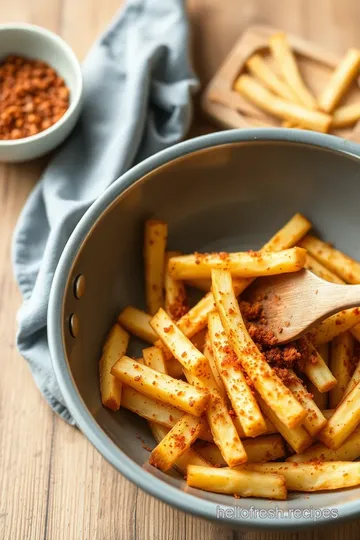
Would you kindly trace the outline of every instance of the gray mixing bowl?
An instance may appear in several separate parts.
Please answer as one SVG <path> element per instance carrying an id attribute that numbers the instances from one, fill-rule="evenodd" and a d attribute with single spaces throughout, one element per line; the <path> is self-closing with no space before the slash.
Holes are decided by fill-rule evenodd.
<path id="1" fill-rule="evenodd" d="M 149 493 L 182 510 L 239 527 L 258 528 L 298 528 L 333 521 L 324 508 L 334 509 L 338 520 L 358 516 L 360 512 L 360 488 L 316 494 L 291 494 L 289 501 L 279 503 L 253 499 L 239 499 L 188 488 L 183 479 L 174 475 L 169 476 L 147 465 L 149 455 L 139 440 L 139 435 L 150 446 L 153 441 L 146 422 L 125 410 L 114 413 L 102 407 L 99 392 L 98 363 L 105 336 L 120 310 L 127 304 L 143 307 L 142 229 L 145 218 L 156 216 L 169 222 L 169 247 L 187 252 L 257 248 L 298 210 L 311 219 L 319 233 L 355 257 L 360 258 L 359 234 L 360 230 L 360 147 L 335 137 L 298 130 L 257 129 L 220 132 L 181 143 L 148 159 L 119 178 L 92 206 L 75 229 L 60 260 L 53 283 L 48 313 L 48 335 L 54 367 L 62 393 L 78 426 L 108 461 L 130 480 Z M 80 300 L 74 297 L 74 280 L 80 273 L 86 277 L 86 291 Z M 75 312 L 79 321 L 79 335 L 75 339 L 69 332 L 69 318 Z M 255 515 L 254 507 L 266 509 L 262 517 Z M 299 516 L 291 514 L 294 509 L 309 510 Z"/>

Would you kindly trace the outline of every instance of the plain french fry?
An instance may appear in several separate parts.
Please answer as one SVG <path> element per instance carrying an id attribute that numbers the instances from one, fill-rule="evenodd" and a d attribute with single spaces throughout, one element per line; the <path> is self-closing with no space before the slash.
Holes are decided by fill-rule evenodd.
<path id="1" fill-rule="evenodd" d="M 265 473 L 276 473 L 285 477 L 286 486 L 289 491 L 305 491 L 310 492 L 326 490 L 331 490 L 350 487 L 360 484 L 360 463 L 334 461 L 329 463 L 294 463 L 290 462 L 280 463 L 272 463 L 252 464 L 241 466 L 241 470 L 255 471 Z"/>
<path id="2" fill-rule="evenodd" d="M 326 409 L 328 405 L 328 393 L 324 392 L 320 392 L 314 384 L 308 379 L 306 386 L 310 394 L 312 394 L 314 401 L 320 410 Z M 318 352 L 320 356 L 327 366 L 329 363 L 329 345 L 330 344 L 326 343 L 317 347 Z"/>
<path id="3" fill-rule="evenodd" d="M 115 324 L 110 331 L 103 347 L 102 356 L 99 363 L 100 389 L 101 398 L 103 405 L 116 412 L 120 407 L 121 402 L 122 386 L 121 382 L 116 379 L 111 373 L 111 369 L 117 360 L 125 354 L 128 346 L 129 338 L 129 334 L 121 327 L 117 324 Z"/>
<path id="4" fill-rule="evenodd" d="M 281 475 L 277 474 L 266 474 L 256 473 L 252 471 L 229 469 L 231 468 L 209 468 L 190 465 L 187 471 L 187 484 L 192 487 L 223 494 L 236 495 L 243 497 L 258 497 L 281 500 L 286 499 L 287 494 L 285 485 L 285 481 Z"/>
<path id="5" fill-rule="evenodd" d="M 163 291 L 164 283 L 165 253 L 168 231 L 168 227 L 165 222 L 157 220 L 148 220 L 145 222 L 144 239 L 144 253 L 145 275 L 145 280 L 146 302 L 147 310 L 150 315 L 154 315 L 164 304 Z"/>
<path id="6" fill-rule="evenodd" d="M 331 344 L 331 352 L 330 369 L 337 381 L 337 385 L 330 391 L 329 400 L 329 406 L 332 408 L 336 408 L 343 398 L 347 388 L 351 379 L 352 365 L 354 350 L 354 339 L 350 332 L 346 332 L 339 335 L 334 338 Z"/>
<path id="7" fill-rule="evenodd" d="M 169 259 L 173 257 L 181 255 L 181 253 L 172 251 L 165 252 L 165 274 L 164 278 L 165 300 L 165 310 L 174 321 L 179 320 L 188 310 L 188 305 L 187 296 L 184 283 L 182 281 L 174 279 L 169 273 L 168 268 Z"/>
<path id="8" fill-rule="evenodd" d="M 300 453 L 312 445 L 312 438 L 304 427 L 301 424 L 294 428 L 289 428 L 282 422 L 279 419 L 272 409 L 270 409 L 261 397 L 257 394 L 257 400 L 260 405 L 263 412 L 269 419 L 283 437 L 296 453 Z"/>
<path id="9" fill-rule="evenodd" d="M 338 108 L 333 112 L 331 124 L 331 129 L 337 129 L 341 128 L 348 127 L 356 123 L 360 118 L 360 103 L 358 102 L 352 104 L 343 106 Z"/>
<path id="10" fill-rule="evenodd" d="M 168 265 L 168 272 L 173 279 L 182 280 L 197 278 L 210 278 L 212 268 L 216 268 L 229 271 L 233 277 L 252 277 L 265 276 L 283 273 L 295 272 L 304 267 L 306 256 L 306 251 L 298 247 L 288 249 L 277 252 L 263 252 L 211 253 L 186 255 L 170 258 Z"/>
<path id="11" fill-rule="evenodd" d="M 176 407 L 195 416 L 200 416 L 205 410 L 208 403 L 209 395 L 205 390 L 200 390 L 181 380 L 174 379 L 168 375 L 154 371 L 154 370 L 135 361 L 128 357 L 124 356 L 116 362 L 111 371 L 111 372 L 117 379 L 144 394 Z"/>
<path id="12" fill-rule="evenodd" d="M 332 112 L 348 89 L 360 70 L 360 51 L 356 49 L 349 49 L 345 56 L 335 69 L 327 85 L 320 96 L 318 102 L 319 105 L 322 110 L 328 113 Z"/>
<path id="13" fill-rule="evenodd" d="M 317 104 L 315 99 L 306 86 L 298 68 L 296 60 L 288 42 L 287 37 L 282 31 L 270 37 L 269 43 L 270 49 L 280 72 L 283 78 L 304 107 L 311 110 L 317 108 Z"/>
<path id="14" fill-rule="evenodd" d="M 356 284 L 360 283 L 360 263 L 312 235 L 308 235 L 299 242 L 300 246 L 306 249 L 310 254 L 327 268 L 336 274 L 346 282 L 350 284 Z"/>
<path id="15" fill-rule="evenodd" d="M 337 450 L 354 431 L 360 422 L 360 383 L 358 383 L 348 395 L 344 399 L 337 408 L 322 431 L 318 435 L 319 440 L 329 448 Z"/>
<path id="16" fill-rule="evenodd" d="M 204 350 L 204 354 L 207 359 L 214 378 L 216 382 L 218 390 L 223 399 L 227 398 L 226 390 L 221 376 L 217 366 L 216 360 L 213 353 L 210 337 L 209 330 L 206 334 Z"/>
<path id="17" fill-rule="evenodd" d="M 327 421 L 313 399 L 312 396 L 304 386 L 301 381 L 291 369 L 289 369 L 290 380 L 287 384 L 287 386 L 306 411 L 307 415 L 303 421 L 303 425 L 311 436 L 315 437 L 320 430 L 324 427 Z"/>
<path id="18" fill-rule="evenodd" d="M 326 319 L 306 334 L 307 338 L 316 346 L 329 342 L 340 334 L 349 330 L 358 325 L 360 321 L 360 309 L 356 307 L 341 311 Z"/>
<path id="19" fill-rule="evenodd" d="M 331 121 L 331 116 L 318 111 L 308 109 L 302 106 L 286 101 L 281 98 L 277 97 L 265 88 L 253 78 L 247 75 L 240 75 L 235 83 L 235 89 L 251 102 L 266 112 L 276 117 L 296 123 L 300 123 L 304 127 L 315 131 L 328 132 Z"/>
<path id="20" fill-rule="evenodd" d="M 343 399 L 347 396 L 360 381 L 360 361 L 359 361 L 352 376 L 344 393 Z"/>
<path id="21" fill-rule="evenodd" d="M 256 389 L 267 404 L 288 428 L 293 428 L 300 424 L 306 416 L 305 410 L 286 387 L 267 362 L 264 356 L 258 349 L 247 332 L 232 285 L 232 279 L 230 273 L 226 271 L 212 269 L 212 288 L 216 304 L 222 324 L 229 340 L 230 345 L 235 352 L 239 362 Z"/>
<path id="22" fill-rule="evenodd" d="M 309 270 L 319 277 L 327 281 L 339 284 L 344 284 L 344 281 L 340 278 L 334 273 L 329 270 L 316 259 L 307 253 L 306 261 L 304 266 Z"/>
<path id="23" fill-rule="evenodd" d="M 215 313 L 209 315 L 209 331 L 212 348 L 218 370 L 221 376 L 233 408 L 241 425 L 241 426 L 246 437 L 255 437 L 266 432 L 266 424 L 259 407 L 247 383 L 237 358 L 231 349 L 223 328 L 219 315 Z"/>
<path id="24" fill-rule="evenodd" d="M 176 461 L 192 444 L 198 437 L 201 429 L 201 419 L 195 417 L 189 414 L 184 414 L 170 431 L 165 436 L 151 453 L 149 460 L 149 463 L 155 467 L 163 471 L 167 471 L 174 465 Z"/>
<path id="25" fill-rule="evenodd" d="M 312 382 L 319 392 L 327 392 L 333 388 L 337 383 L 337 382 L 323 358 L 322 358 L 312 342 L 305 337 L 301 339 L 302 348 L 303 347 L 307 349 L 306 356 L 305 354 L 306 359 L 304 365 L 303 370 L 307 377 Z"/>
<path id="26" fill-rule="evenodd" d="M 200 290 L 204 292 L 206 292 L 210 291 L 211 287 L 211 279 L 195 279 L 191 280 L 186 280 L 186 284 L 192 287 Z"/>
<path id="27" fill-rule="evenodd" d="M 318 462 L 341 461 L 352 461 L 356 459 L 360 456 L 360 428 L 357 428 L 336 451 L 328 448 L 323 443 L 318 443 L 300 454 L 296 454 L 288 458 L 286 461 L 295 462 L 309 462 L 313 461 Z"/>
<path id="28" fill-rule="evenodd" d="M 260 54 L 255 54 L 246 61 L 246 66 L 253 76 L 257 77 L 261 83 L 263 83 L 267 88 L 280 97 L 291 102 L 298 103 L 300 102 L 296 95 L 286 83 L 269 67 Z"/>
<path id="29" fill-rule="evenodd" d="M 136 308 L 132 306 L 127 306 L 120 314 L 117 319 L 118 323 L 124 327 L 127 331 L 139 338 L 149 343 L 154 344 L 158 338 L 157 334 L 153 330 L 150 325 L 150 322 L 152 317 L 143 311 Z"/>

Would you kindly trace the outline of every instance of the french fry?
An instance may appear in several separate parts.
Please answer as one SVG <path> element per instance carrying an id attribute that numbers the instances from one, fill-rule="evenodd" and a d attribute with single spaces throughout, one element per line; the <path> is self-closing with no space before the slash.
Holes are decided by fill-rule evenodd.
<path id="1" fill-rule="evenodd" d="M 265 435 L 275 434 L 279 432 L 278 431 L 274 424 L 264 415 L 264 418 L 266 426 L 266 431 L 262 434 Z M 246 436 L 245 433 L 241 425 L 239 418 L 237 416 L 233 416 L 233 421 L 240 438 L 245 440 Z M 254 438 L 257 440 L 258 438 L 259 437 Z"/>
<path id="2" fill-rule="evenodd" d="M 152 369 L 161 373 L 167 374 L 167 368 L 164 359 L 163 354 L 161 349 L 155 346 L 143 349 L 143 354 L 144 364 Z"/>
<path id="3" fill-rule="evenodd" d="M 351 379 L 352 365 L 354 350 L 354 339 L 350 332 L 346 332 L 339 335 L 334 338 L 331 344 L 331 352 L 330 369 L 337 381 L 337 385 L 330 391 L 329 400 L 329 404 L 331 408 L 336 408 L 341 401 Z"/>
<path id="4" fill-rule="evenodd" d="M 328 393 L 324 392 L 320 392 L 314 384 L 308 379 L 306 386 L 308 389 L 310 394 L 312 394 L 314 401 L 320 410 L 326 409 L 328 405 Z M 327 366 L 329 363 L 329 344 L 325 342 L 325 344 L 318 346 L 318 352 L 320 356 Z"/>
<path id="5" fill-rule="evenodd" d="M 360 463 L 335 461 L 327 463 L 294 463 L 290 462 L 282 463 L 273 463 L 251 464 L 241 466 L 241 470 L 254 471 L 270 474 L 275 473 L 283 476 L 285 479 L 286 486 L 289 491 L 305 491 L 310 492 L 326 490 L 331 490 L 350 487 L 360 484 Z"/>
<path id="6" fill-rule="evenodd" d="M 176 461 L 192 444 L 198 437 L 201 429 L 201 419 L 195 417 L 189 414 L 184 414 L 170 431 L 165 436 L 151 453 L 149 460 L 149 463 L 155 467 L 163 471 L 167 471 L 174 465 Z"/>
<path id="7" fill-rule="evenodd" d="M 354 431 L 360 422 L 360 383 L 358 383 L 348 395 L 344 399 L 337 408 L 322 431 L 318 435 L 319 440 L 329 448 L 337 450 Z"/>
<path id="8" fill-rule="evenodd" d="M 303 348 L 307 349 L 305 357 L 306 358 L 303 369 L 304 372 L 308 378 L 320 392 L 328 392 L 338 383 L 327 365 L 311 341 L 305 337 L 300 340 Z"/>
<path id="9" fill-rule="evenodd" d="M 318 102 L 319 105 L 322 110 L 329 113 L 332 112 L 348 89 L 360 70 L 360 51 L 356 49 L 349 49 L 345 56 L 335 69 L 327 85 L 320 96 Z"/>
<path id="10" fill-rule="evenodd" d="M 239 420 L 245 436 L 250 437 L 255 437 L 266 432 L 266 424 L 259 407 L 248 385 L 236 356 L 232 351 L 227 340 L 219 315 L 215 313 L 209 316 L 209 331 L 212 348 L 216 363 L 231 402 L 233 408 Z"/>
<path id="11" fill-rule="evenodd" d="M 174 321 L 179 320 L 188 310 L 187 296 L 184 283 L 182 281 L 174 279 L 169 273 L 168 268 L 169 260 L 173 257 L 181 255 L 181 253 L 172 251 L 168 251 L 165 255 L 165 274 L 164 278 L 165 298 L 165 310 Z"/>
<path id="12" fill-rule="evenodd" d="M 356 459 L 360 456 L 360 428 L 357 428 L 336 451 L 328 448 L 323 443 L 318 443 L 314 445 L 301 454 L 296 454 L 288 458 L 286 461 L 295 462 L 309 462 L 313 461 L 318 462 L 341 461 L 352 461 Z"/>
<path id="13" fill-rule="evenodd" d="M 191 280 L 186 280 L 186 284 L 192 287 L 200 290 L 204 292 L 206 292 L 210 291 L 211 287 L 211 279 L 195 279 Z"/>
<path id="14" fill-rule="evenodd" d="M 343 399 L 347 396 L 360 381 L 360 361 L 359 361 L 352 376 L 344 393 Z"/>
<path id="15" fill-rule="evenodd" d="M 290 390 L 298 401 L 303 406 L 307 413 L 307 415 L 304 420 L 303 424 L 307 431 L 313 438 L 324 427 L 327 421 L 313 399 L 311 394 L 309 393 L 300 380 L 290 368 L 288 371 L 291 377 L 287 385 Z"/>
<path id="16" fill-rule="evenodd" d="M 209 332 L 206 333 L 204 351 L 204 355 L 207 359 L 214 378 L 216 382 L 218 390 L 223 399 L 227 398 L 226 390 L 221 376 L 217 366 L 216 360 L 213 353 Z"/>
<path id="17" fill-rule="evenodd" d="M 352 104 L 343 106 L 338 108 L 334 110 L 332 117 L 331 126 L 332 129 L 337 129 L 341 128 L 348 127 L 356 123 L 360 118 L 360 103 L 357 102 Z"/>
<path id="18" fill-rule="evenodd" d="M 187 484 L 192 487 L 223 494 L 236 495 L 243 497 L 258 497 L 281 500 L 286 499 L 287 494 L 284 480 L 282 476 L 278 474 L 263 474 L 250 471 L 230 469 L 231 468 L 209 468 L 190 465 L 187 471 Z"/>
<path id="19" fill-rule="evenodd" d="M 257 400 L 261 407 L 263 412 L 269 419 L 283 437 L 296 453 L 300 453 L 312 445 L 312 438 L 304 427 L 301 424 L 294 428 L 288 428 L 284 423 L 280 421 L 276 414 L 267 405 L 258 394 L 257 396 Z"/>
<path id="20" fill-rule="evenodd" d="M 258 78 L 260 82 L 275 94 L 290 102 L 299 103 L 299 100 L 296 95 L 286 83 L 269 67 L 260 54 L 255 54 L 246 61 L 246 66 L 252 75 Z"/>
<path id="21" fill-rule="evenodd" d="M 308 235 L 299 242 L 300 246 L 304 248 L 315 258 L 327 268 L 336 274 L 346 282 L 352 284 L 360 283 L 360 263 L 312 235 Z"/>
<path id="22" fill-rule="evenodd" d="M 289 428 L 293 428 L 299 425 L 307 415 L 305 410 L 279 378 L 267 362 L 264 356 L 255 345 L 248 333 L 239 308 L 233 288 L 230 272 L 212 269 L 212 288 L 216 304 L 222 324 L 229 340 L 230 345 L 235 352 L 242 367 L 258 392 L 280 420 Z"/>
<path id="23" fill-rule="evenodd" d="M 306 255 L 306 251 L 301 248 L 296 247 L 276 252 L 248 252 L 226 253 L 225 252 L 204 254 L 198 253 L 190 255 L 186 255 L 170 258 L 168 265 L 168 271 L 171 277 L 176 280 L 183 280 L 197 278 L 209 278 L 211 275 L 211 269 L 216 268 L 229 271 L 233 277 L 254 277 L 271 275 L 283 273 L 295 272 L 304 267 Z"/>
<path id="24" fill-rule="evenodd" d="M 344 284 L 344 281 L 340 278 L 334 273 L 329 270 L 316 259 L 307 253 L 306 261 L 304 266 L 309 270 L 319 277 L 327 281 L 339 284 Z"/>
<path id="25" fill-rule="evenodd" d="M 331 116 L 318 111 L 308 109 L 302 106 L 286 101 L 281 98 L 277 97 L 265 88 L 253 78 L 247 75 L 240 75 L 235 83 L 235 89 L 247 99 L 266 112 L 278 118 L 285 120 L 289 120 L 294 123 L 300 123 L 304 127 L 315 131 L 326 132 L 330 129 Z"/>
<path id="26" fill-rule="evenodd" d="M 145 284 L 147 310 L 150 315 L 154 315 L 164 304 L 163 291 L 164 283 L 165 253 L 168 230 L 167 223 L 157 220 L 148 220 L 145 222 L 144 241 Z"/>
<path id="27" fill-rule="evenodd" d="M 152 317 L 143 311 L 136 308 L 132 306 L 127 306 L 120 314 L 117 319 L 119 324 L 123 326 L 127 331 L 139 338 L 151 344 L 155 343 L 158 338 L 157 334 L 153 330 L 150 325 L 150 322 Z"/>
<path id="28" fill-rule="evenodd" d="M 128 357 L 124 356 L 116 362 L 111 371 L 111 372 L 117 379 L 144 394 L 176 407 L 195 416 L 200 416 L 205 410 L 208 403 L 209 395 L 205 390 L 200 390 L 181 380 L 174 379 L 168 375 L 154 371 L 154 370 L 135 361 Z"/>
<path id="29" fill-rule="evenodd" d="M 129 334 L 117 324 L 115 324 L 110 331 L 103 347 L 102 356 L 99 363 L 100 389 L 101 398 L 103 405 L 116 412 L 120 407 L 121 402 L 122 386 L 121 382 L 116 379 L 111 373 L 111 369 L 117 360 L 125 354 L 128 346 L 129 338 Z"/>
<path id="30" fill-rule="evenodd" d="M 360 321 L 360 309 L 356 307 L 341 311 L 326 319 L 306 334 L 307 338 L 316 346 L 329 342 L 340 334 L 349 330 L 358 325 Z"/>
<path id="31" fill-rule="evenodd" d="M 270 49 L 280 72 L 284 80 L 295 94 L 304 107 L 308 109 L 315 109 L 318 107 L 315 99 L 306 86 L 298 68 L 296 60 L 288 42 L 287 37 L 282 31 L 270 37 L 269 43 Z"/>

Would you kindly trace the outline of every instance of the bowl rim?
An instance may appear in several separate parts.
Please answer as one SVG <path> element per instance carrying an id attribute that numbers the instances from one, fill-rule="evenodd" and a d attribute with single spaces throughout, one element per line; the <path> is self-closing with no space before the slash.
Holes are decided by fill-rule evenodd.
<path id="1" fill-rule="evenodd" d="M 258 530 L 270 529 L 275 530 L 297 529 L 323 525 L 329 522 L 338 522 L 358 516 L 360 512 L 358 501 L 348 501 L 339 508 L 337 517 L 330 519 L 322 516 L 316 521 L 304 518 L 296 519 L 292 516 L 285 517 L 280 520 L 230 517 L 220 518 L 216 512 L 220 505 L 215 502 L 206 501 L 172 486 L 150 474 L 123 452 L 100 427 L 84 403 L 72 377 L 66 357 L 62 334 L 63 322 L 63 301 L 69 274 L 74 260 L 90 230 L 112 202 L 129 187 L 153 170 L 175 159 L 197 151 L 216 146 L 234 143 L 261 142 L 278 142 L 295 143 L 322 148 L 360 160 L 360 146 L 352 142 L 330 135 L 294 129 L 276 128 L 256 128 L 222 131 L 205 135 L 179 143 L 152 156 L 130 169 L 109 186 L 90 207 L 81 219 L 67 242 L 56 269 L 51 288 L 47 319 L 50 354 L 54 371 L 63 397 L 76 424 L 107 461 L 129 480 L 151 495 L 174 507 L 197 516 L 230 526 Z M 221 508 L 234 508 L 225 504 Z"/>
<path id="2" fill-rule="evenodd" d="M 21 147 L 28 144 L 35 143 L 45 138 L 63 126 L 76 111 L 82 98 L 83 90 L 83 78 L 80 63 L 74 52 L 68 43 L 57 34 L 43 27 L 29 23 L 18 22 L 20 23 L 6 23 L 0 24 L 0 33 L 7 30 L 14 31 L 23 31 L 24 33 L 40 35 L 53 42 L 64 57 L 65 55 L 73 67 L 77 82 L 76 91 L 70 102 L 70 105 L 63 116 L 54 124 L 48 128 L 34 135 L 13 140 L 0 140 L 0 147 L 5 148 Z"/>

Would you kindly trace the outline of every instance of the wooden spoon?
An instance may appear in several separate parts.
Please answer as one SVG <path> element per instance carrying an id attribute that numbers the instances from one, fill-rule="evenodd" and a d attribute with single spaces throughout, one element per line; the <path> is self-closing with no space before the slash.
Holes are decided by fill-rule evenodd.
<path id="1" fill-rule="evenodd" d="M 266 328 L 273 331 L 278 343 L 284 343 L 300 337 L 312 327 L 319 323 L 324 319 L 343 309 L 360 306 L 360 285 L 344 285 L 327 282 L 306 269 L 302 269 L 298 272 L 285 274 L 258 279 L 249 296 L 250 301 L 260 301 L 263 308 Z"/>

